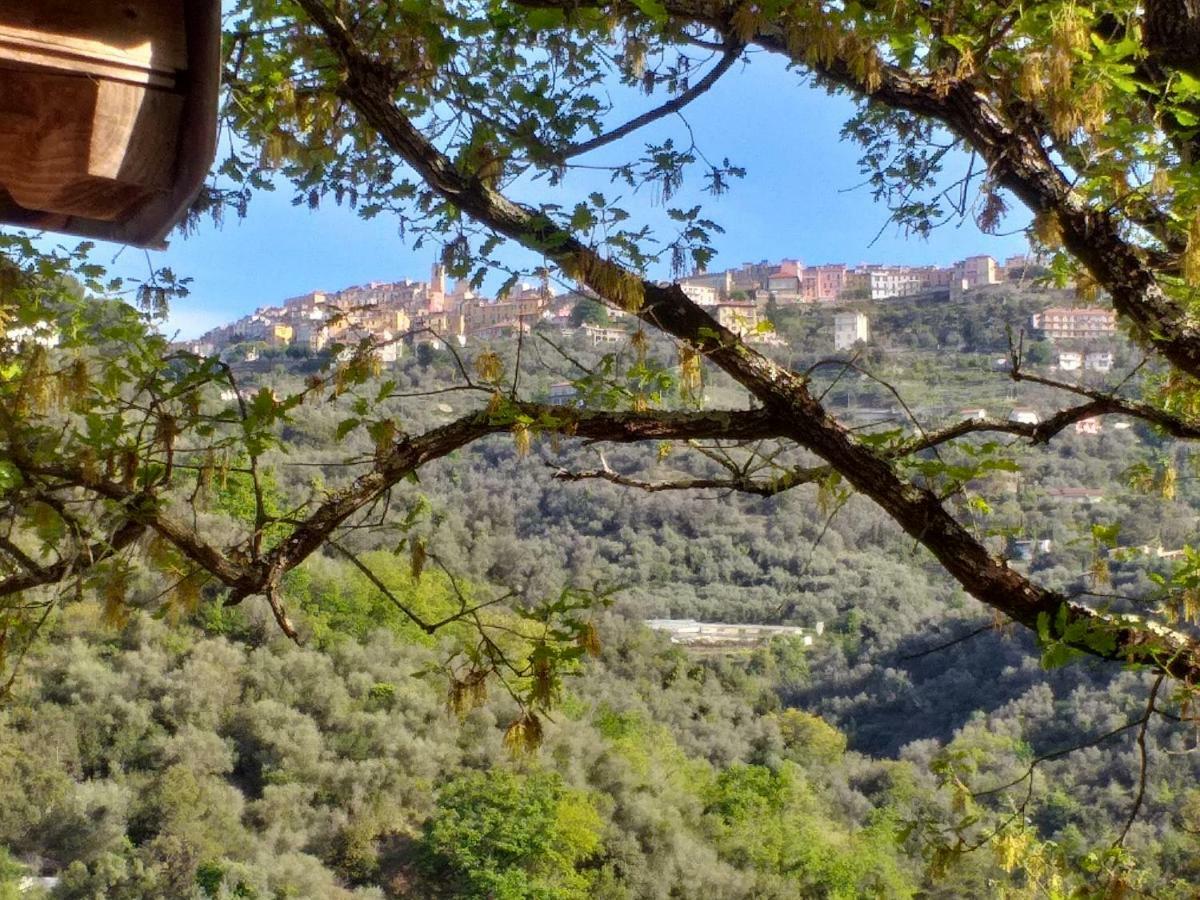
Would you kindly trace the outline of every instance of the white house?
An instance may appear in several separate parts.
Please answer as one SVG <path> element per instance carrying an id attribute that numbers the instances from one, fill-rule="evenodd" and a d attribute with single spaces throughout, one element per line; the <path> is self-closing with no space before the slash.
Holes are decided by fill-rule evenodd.
<path id="1" fill-rule="evenodd" d="M 865 342 L 869 340 L 869 320 L 865 314 L 856 312 L 837 313 L 834 318 L 834 344 L 836 352 L 850 349 L 859 341 Z"/>
<path id="2" fill-rule="evenodd" d="M 1113 354 L 1110 352 L 1100 352 L 1088 352 L 1085 357 L 1085 366 L 1088 370 L 1100 372 L 1110 372 L 1113 366 Z"/>
<path id="3" fill-rule="evenodd" d="M 1058 359 L 1058 368 L 1063 371 L 1077 371 L 1081 369 L 1083 365 L 1083 356 L 1081 353 L 1072 351 L 1059 352 Z"/>
<path id="4" fill-rule="evenodd" d="M 559 382 L 554 384 L 550 385 L 548 392 L 548 399 L 551 404 L 560 405 L 574 404 L 578 397 L 578 391 L 575 385 L 571 382 Z"/>
<path id="5" fill-rule="evenodd" d="M 679 282 L 678 286 L 685 295 L 694 302 L 702 306 L 715 306 L 721 298 L 716 288 L 707 285 L 684 282 Z"/>
<path id="6" fill-rule="evenodd" d="M 1009 421 L 1024 424 L 1036 425 L 1040 422 L 1040 418 L 1037 412 L 1031 408 L 1023 407 L 1014 407 L 1009 416 Z"/>

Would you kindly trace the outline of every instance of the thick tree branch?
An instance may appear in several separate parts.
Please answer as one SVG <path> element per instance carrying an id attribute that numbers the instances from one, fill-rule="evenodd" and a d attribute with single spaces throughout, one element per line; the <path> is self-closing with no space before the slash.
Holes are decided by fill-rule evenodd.
<path id="1" fill-rule="evenodd" d="M 125 522 L 111 541 L 87 549 L 88 559 L 100 559 L 125 546 L 149 528 L 232 591 L 226 603 L 235 604 L 253 594 L 267 594 L 276 617 L 286 620 L 272 595 L 279 578 L 325 544 L 344 522 L 424 465 L 484 437 L 510 431 L 518 414 L 533 420 L 532 430 L 591 440 L 620 443 L 643 441 L 709 439 L 756 440 L 783 436 L 785 428 L 766 410 L 682 412 L 606 412 L 516 401 L 508 403 L 500 413 L 476 412 L 417 436 L 402 436 L 387 454 L 376 460 L 373 468 L 345 488 L 330 495 L 296 525 L 291 534 L 277 546 L 259 555 L 238 546 L 221 549 L 204 540 L 195 530 L 169 516 L 153 498 L 122 484 L 69 464 L 35 465 L 13 457 L 23 474 L 47 483 L 44 491 L 81 488 L 101 498 L 121 504 Z M 53 566 L 40 567 L 0 581 L 0 596 L 62 580 L 81 557 L 76 556 Z"/>
<path id="2" fill-rule="evenodd" d="M 1109 658 L 1145 663 L 1184 679 L 1200 678 L 1200 655 L 1187 635 L 1136 620 L 1108 617 L 1039 586 L 993 557 L 942 505 L 936 495 L 899 478 L 889 461 L 858 441 L 825 412 L 808 390 L 807 380 L 755 352 L 674 287 L 664 288 L 643 280 L 601 256 L 547 219 L 515 204 L 478 179 L 464 176 L 423 136 L 395 104 L 380 66 L 356 47 L 346 27 L 322 0 L 297 1 L 322 32 L 346 71 L 340 93 L 393 150 L 415 170 L 431 188 L 479 222 L 548 257 L 600 296 L 634 310 L 644 321 L 692 345 L 756 396 L 792 439 L 836 468 L 851 485 L 871 498 L 909 534 L 929 549 L 952 576 L 978 599 L 1032 629 L 1066 610 L 1068 622 L 1082 621 L 1115 637 L 1115 650 L 1102 653 Z M 961 86 L 940 100 L 930 85 L 889 70 L 883 90 L 893 104 L 931 115 L 945 115 L 971 125 L 993 156 L 1011 148 L 988 145 L 1015 138 L 981 98 L 978 104 Z M 1057 191 L 1062 179 L 1039 147 L 1021 147 L 1026 157 L 1016 169 L 999 157 L 993 164 L 1010 177 L 1029 175 L 1037 189 L 1030 194 L 1043 203 L 1041 188 Z M 668 11 L 720 27 L 724 5 L 667 1 Z M 1157 289 L 1152 276 L 1115 234 L 1125 258 L 1132 258 L 1135 281 L 1145 276 L 1145 290 L 1130 282 L 1129 302 Z M 309 552 L 327 529 L 319 522 L 306 537 L 297 539 L 297 549 Z M 759 44 L 785 52 L 779 35 L 758 36 Z M 829 76 L 854 81 L 845 67 L 830 69 Z M 1098 654 L 1095 641 L 1082 641 L 1079 649 Z M 1200 372 L 1200 343 L 1194 366 Z M 337 522 L 346 515 L 334 509 Z"/>

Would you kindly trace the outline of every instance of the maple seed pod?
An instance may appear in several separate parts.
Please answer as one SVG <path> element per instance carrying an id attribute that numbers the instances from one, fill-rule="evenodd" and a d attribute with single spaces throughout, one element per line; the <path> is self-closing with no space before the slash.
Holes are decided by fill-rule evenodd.
<path id="1" fill-rule="evenodd" d="M 481 380 L 491 383 L 499 382 L 503 374 L 503 366 L 500 357 L 495 352 L 487 351 L 478 355 L 475 360 L 475 369 Z"/>
<path id="2" fill-rule="evenodd" d="M 1062 247 L 1063 241 L 1063 235 L 1061 225 L 1054 210 L 1040 210 L 1034 217 L 1032 227 L 1034 235 L 1039 242 L 1049 249 L 1058 249 Z"/>
<path id="3" fill-rule="evenodd" d="M 105 625 L 116 630 L 123 628 L 128 623 L 130 616 L 130 609 L 125 603 L 128 573 L 123 567 L 117 566 L 112 569 L 103 580 L 102 601 L 102 620 Z"/>
<path id="4" fill-rule="evenodd" d="M 139 460 L 135 450 L 127 449 L 120 454 L 121 476 L 121 482 L 124 487 L 131 489 L 135 486 L 136 482 Z"/>
<path id="5" fill-rule="evenodd" d="M 1195 286 L 1200 285 L 1200 215 L 1196 215 L 1191 221 L 1188 228 L 1187 244 L 1181 260 L 1182 278 L 1190 285 Z"/>
<path id="6" fill-rule="evenodd" d="M 748 2 L 739 5 L 730 18 L 730 28 L 742 43 L 747 43 L 754 36 L 762 21 L 761 8 L 755 3 Z"/>
<path id="7" fill-rule="evenodd" d="M 391 419 L 387 419 L 378 423 L 374 431 L 375 445 L 374 449 L 376 460 L 384 460 L 391 451 L 397 432 L 396 423 Z"/>
<path id="8" fill-rule="evenodd" d="M 700 391 L 702 387 L 702 366 L 700 353 L 691 346 L 685 345 L 680 348 L 679 354 L 680 362 L 680 390 L 685 398 L 695 397 Z"/>
<path id="9" fill-rule="evenodd" d="M 1171 176 L 1169 170 L 1165 167 L 1160 167 L 1155 170 L 1150 183 L 1150 191 L 1157 197 L 1164 197 L 1171 191 Z"/>
<path id="10" fill-rule="evenodd" d="M 1044 54 L 1038 53 L 1029 53 L 1023 59 L 1016 86 L 1018 94 L 1026 100 L 1034 101 L 1040 99 L 1045 92 L 1045 83 L 1042 77 L 1047 64 Z"/>
<path id="11" fill-rule="evenodd" d="M 649 339 L 644 329 L 640 328 L 629 337 L 630 345 L 634 351 L 639 361 L 644 361 L 649 345 Z"/>
<path id="12" fill-rule="evenodd" d="M 540 746 L 543 736 L 542 726 L 539 718 L 531 712 L 526 712 L 508 726 L 504 734 L 503 741 L 506 747 L 514 754 L 523 752 L 530 753 L 536 750 Z"/>
<path id="13" fill-rule="evenodd" d="M 29 409 L 36 413 L 45 413 L 54 403 L 57 383 L 51 381 L 49 369 L 49 355 L 45 347 L 35 343 L 30 351 L 23 379 L 24 388 L 21 393 L 27 401 Z"/>
<path id="14" fill-rule="evenodd" d="M 503 408 L 505 403 L 505 399 L 499 391 L 495 391 L 490 397 L 485 412 L 488 417 L 492 417 L 498 415 Z"/>
<path id="15" fill-rule="evenodd" d="M 590 656 L 599 657 L 602 649 L 598 631 L 594 623 L 588 622 L 583 625 L 580 632 L 576 638 L 576 645 L 584 649 Z"/>
<path id="16" fill-rule="evenodd" d="M 88 367 L 86 361 L 81 358 L 76 358 L 60 378 L 59 392 L 72 410 L 77 412 L 86 410 L 90 384 Z"/>
<path id="17" fill-rule="evenodd" d="M 524 458 L 529 454 L 531 447 L 531 431 L 527 424 L 522 423 L 518 423 L 513 426 L 512 431 L 515 446 L 518 458 Z"/>

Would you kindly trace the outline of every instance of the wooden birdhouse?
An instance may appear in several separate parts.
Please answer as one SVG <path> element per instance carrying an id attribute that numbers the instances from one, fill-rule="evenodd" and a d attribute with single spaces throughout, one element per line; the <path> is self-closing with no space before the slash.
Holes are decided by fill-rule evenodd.
<path id="1" fill-rule="evenodd" d="M 215 152 L 220 55 L 220 0 L 0 0 L 0 223 L 56 231 L 143 246 L 160 246 L 202 186 Z"/>

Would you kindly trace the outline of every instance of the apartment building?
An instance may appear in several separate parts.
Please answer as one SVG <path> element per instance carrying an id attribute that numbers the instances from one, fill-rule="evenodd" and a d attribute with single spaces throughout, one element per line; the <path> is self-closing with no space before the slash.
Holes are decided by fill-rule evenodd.
<path id="1" fill-rule="evenodd" d="M 693 296 L 689 291 L 694 290 L 706 293 L 710 293 L 716 297 L 728 297 L 733 289 L 733 280 L 731 271 L 723 271 L 715 273 L 700 272 L 678 279 L 677 283 L 689 297 Z"/>
<path id="2" fill-rule="evenodd" d="M 911 296 L 921 293 L 927 289 L 928 279 L 927 273 L 905 267 L 870 266 L 855 270 L 846 275 L 846 291 L 848 295 L 874 300 Z"/>
<path id="3" fill-rule="evenodd" d="M 859 342 L 867 342 L 869 338 L 869 320 L 865 314 L 857 312 L 846 312 L 836 314 L 834 318 L 834 343 L 835 351 L 843 351 L 851 349 Z"/>
<path id="4" fill-rule="evenodd" d="M 1115 312 L 1110 309 L 1086 308 L 1061 308 L 1053 307 L 1034 315 L 1031 320 L 1032 328 L 1042 330 L 1049 340 L 1101 338 L 1115 334 L 1116 330 Z"/>
<path id="5" fill-rule="evenodd" d="M 759 319 L 758 309 L 755 303 L 749 302 L 730 302 L 719 303 L 716 307 L 716 317 L 720 325 L 739 335 L 753 334 L 757 330 Z"/>
<path id="6" fill-rule="evenodd" d="M 964 290 L 970 290 L 978 287 L 1001 283 L 1000 271 L 997 261 L 989 255 L 977 255 L 966 258 L 955 265 L 955 277 L 961 276 Z"/>
<path id="7" fill-rule="evenodd" d="M 716 306 L 723 294 L 717 288 L 701 283 L 679 281 L 678 285 L 684 294 L 694 302 L 702 306 Z"/>
<path id="8" fill-rule="evenodd" d="M 767 290 L 775 296 L 776 302 L 783 303 L 793 303 L 805 300 L 804 285 L 805 267 L 797 260 L 790 260 L 784 259 L 778 269 L 768 274 L 766 281 Z"/>
<path id="9" fill-rule="evenodd" d="M 826 302 L 833 301 L 841 297 L 846 289 L 848 267 L 844 264 L 825 264 L 817 266 L 804 268 L 802 272 L 802 286 L 801 290 L 803 299 L 815 302 Z"/>

